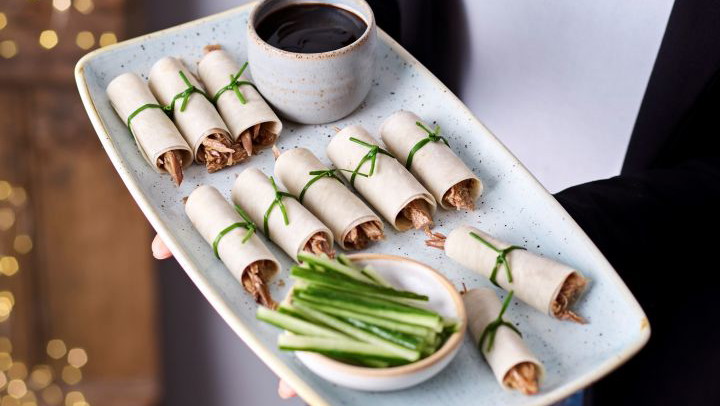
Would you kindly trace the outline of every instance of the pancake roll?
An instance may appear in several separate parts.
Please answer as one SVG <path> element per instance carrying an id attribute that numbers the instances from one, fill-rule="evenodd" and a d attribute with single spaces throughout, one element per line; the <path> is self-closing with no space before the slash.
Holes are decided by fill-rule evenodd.
<path id="1" fill-rule="evenodd" d="M 275 303 L 268 290 L 268 284 L 276 275 L 280 267 L 279 263 L 255 232 L 255 227 L 246 214 L 232 207 L 214 186 L 202 185 L 195 189 L 188 198 L 185 205 L 185 212 L 198 232 L 212 248 L 214 253 L 242 285 L 245 290 L 252 295 L 256 302 L 271 308 L 275 308 Z"/>
<path id="2" fill-rule="evenodd" d="M 168 173 L 176 184 L 180 185 L 183 179 L 183 169 L 190 165 L 193 159 L 193 151 L 166 113 L 163 107 L 153 95 L 145 81 L 133 73 L 124 73 L 114 78 L 107 87 L 106 91 L 111 104 L 121 119 L 129 129 L 133 136 L 141 154 L 151 167 L 160 173 Z"/>
<path id="3" fill-rule="evenodd" d="M 404 231 L 413 228 L 423 230 L 429 233 L 429 229 L 434 225 L 432 216 L 436 209 L 436 202 L 433 197 L 394 156 L 381 147 L 375 139 L 361 126 L 354 125 L 342 129 L 334 135 L 327 148 L 327 155 L 353 187 L 398 231 Z"/>

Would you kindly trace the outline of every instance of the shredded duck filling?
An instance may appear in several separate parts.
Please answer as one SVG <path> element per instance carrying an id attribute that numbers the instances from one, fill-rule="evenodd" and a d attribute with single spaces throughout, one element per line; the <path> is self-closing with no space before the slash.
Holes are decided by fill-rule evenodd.
<path id="1" fill-rule="evenodd" d="M 504 384 L 513 389 L 517 390 L 526 395 L 536 394 L 539 389 L 539 371 L 536 365 L 530 362 L 524 362 L 514 366 L 514 367 L 509 370 L 503 379 Z"/>
<path id="2" fill-rule="evenodd" d="M 266 279 L 273 266 L 271 261 L 262 260 L 251 263 L 243 274 L 242 277 L 242 284 L 246 291 L 251 294 L 256 302 L 273 310 L 277 305 L 270 295 Z"/>
<path id="3" fill-rule="evenodd" d="M 552 312 L 555 317 L 561 320 L 567 320 L 579 323 L 585 323 L 584 319 L 573 312 L 569 309 L 580 296 L 587 286 L 587 280 L 578 274 L 577 273 L 573 273 L 565 280 L 556 298 L 552 304 L 551 307 Z"/>
<path id="4" fill-rule="evenodd" d="M 326 255 L 330 258 L 334 258 L 335 252 L 330 244 L 328 236 L 323 232 L 319 232 L 310 237 L 303 250 L 312 253 L 316 255 Z"/>
<path id="5" fill-rule="evenodd" d="M 259 150 L 274 144 L 277 138 L 277 135 L 273 133 L 266 128 L 269 123 L 260 123 L 244 131 L 240 134 L 239 141 L 242 146 L 248 155 L 252 155 L 254 151 Z"/>
<path id="6" fill-rule="evenodd" d="M 468 210 L 475 210 L 475 204 L 472 193 L 473 179 L 466 179 L 454 185 L 447 191 L 443 197 L 443 202 L 446 204 L 459 210 L 463 209 Z"/>
<path id="7" fill-rule="evenodd" d="M 417 199 L 412 201 L 402 209 L 401 214 L 402 216 L 412 223 L 413 228 L 425 230 L 428 234 L 430 228 L 434 225 L 432 217 L 426 201 L 422 199 Z"/>
<path id="8" fill-rule="evenodd" d="M 237 144 L 233 144 L 232 140 L 227 134 L 221 133 L 214 133 L 205 138 L 198 150 L 198 160 L 206 165 L 206 168 L 209 173 L 213 173 L 225 167 L 234 165 L 246 159 L 248 155 L 241 145 Z"/>
<path id="9" fill-rule="evenodd" d="M 384 234 L 379 222 L 375 221 L 369 221 L 360 224 L 349 231 L 344 240 L 344 245 L 351 249 L 362 249 L 366 247 L 368 243 L 384 239 Z"/>
<path id="10" fill-rule="evenodd" d="M 171 177 L 175 184 L 179 186 L 182 182 L 183 178 L 182 163 L 182 159 L 180 154 L 174 150 L 165 152 L 158 160 L 157 165 L 169 173 Z"/>

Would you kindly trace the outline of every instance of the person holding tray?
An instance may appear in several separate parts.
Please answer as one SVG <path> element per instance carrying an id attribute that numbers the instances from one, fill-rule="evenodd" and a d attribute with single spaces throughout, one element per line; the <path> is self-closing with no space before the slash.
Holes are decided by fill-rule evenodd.
<path id="1" fill-rule="evenodd" d="M 248 213 L 249 217 L 266 237 L 274 242 L 294 260 L 299 262 L 298 254 L 303 251 L 309 252 L 317 255 L 326 255 L 332 258 L 335 254 L 333 247 L 333 234 L 329 229 L 290 194 L 279 189 L 273 177 L 269 177 L 257 168 L 248 168 L 239 174 L 232 188 L 232 198 L 233 202 Z"/>
<path id="2" fill-rule="evenodd" d="M 332 230 L 336 240 L 343 249 L 364 249 L 369 243 L 384 239 L 383 222 L 366 204 L 346 187 L 338 176 L 337 170 L 329 169 L 310 151 L 304 148 L 297 148 L 285 152 L 278 156 L 275 165 L 275 175 L 292 194 L 298 197 L 298 201 L 306 207 Z"/>
<path id="3" fill-rule="evenodd" d="M 202 185 L 195 189 L 188 198 L 185 205 L 185 212 L 198 232 L 211 246 L 216 257 L 221 260 L 232 274 L 242 285 L 246 291 L 252 295 L 256 302 L 270 308 L 275 308 L 275 303 L 268 290 L 268 282 L 279 272 L 280 264 L 259 237 L 255 234 L 256 226 L 242 209 L 231 207 L 218 191 L 212 186 Z"/>
<path id="4" fill-rule="evenodd" d="M 166 57 L 157 61 L 150 70 L 149 79 L 150 88 L 159 101 L 166 106 L 179 130 L 193 150 L 196 162 L 205 165 L 208 172 L 215 172 L 225 167 L 234 165 L 246 159 L 248 155 L 240 144 L 235 144 L 227 127 L 195 76 L 189 72 L 181 61 L 172 57 Z"/>
<path id="5" fill-rule="evenodd" d="M 392 154 L 378 145 L 376 140 L 361 126 L 354 125 L 344 128 L 335 134 L 327 147 L 327 155 L 353 187 L 398 231 L 404 231 L 413 228 L 429 233 L 434 224 L 432 216 L 436 208 L 436 202 L 434 198 Z"/>
<path id="6" fill-rule="evenodd" d="M 142 156 L 155 171 L 168 173 L 176 185 L 181 185 L 183 178 L 183 169 L 191 164 L 193 160 L 193 152 L 174 124 L 165 113 L 164 106 L 160 104 L 153 95 L 145 82 L 138 76 L 132 73 L 124 73 L 113 79 L 107 87 L 106 91 L 112 105 L 133 136 Z"/>
<path id="7" fill-rule="evenodd" d="M 248 67 L 247 62 L 240 67 L 231 56 L 218 45 L 211 45 L 204 48 L 205 54 L 198 64 L 198 74 L 208 91 L 208 95 L 216 105 L 223 119 L 229 128 L 233 139 L 241 144 L 248 155 L 252 155 L 255 151 L 269 147 L 274 144 L 282 129 L 282 123 L 254 86 L 243 74 Z"/>

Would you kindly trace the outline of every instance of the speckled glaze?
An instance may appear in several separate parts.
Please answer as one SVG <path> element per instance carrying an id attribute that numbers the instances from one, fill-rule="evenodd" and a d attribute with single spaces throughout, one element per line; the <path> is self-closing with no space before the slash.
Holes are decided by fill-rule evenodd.
<path id="1" fill-rule="evenodd" d="M 347 116 L 359 106 L 368 94 L 375 75 L 376 24 L 372 10 L 364 0 L 323 0 L 322 2 L 350 10 L 365 20 L 368 27 L 362 36 L 354 43 L 334 51 L 310 54 L 288 52 L 271 46 L 259 37 L 254 27 L 265 16 L 273 11 L 291 4 L 307 2 L 307 0 L 266 0 L 259 3 L 257 7 L 251 12 L 247 26 L 247 51 L 250 70 L 256 85 L 266 99 L 281 116 L 292 121 L 307 124 L 319 124 L 332 122 Z"/>
<path id="2" fill-rule="evenodd" d="M 380 31 L 375 57 L 376 74 L 367 98 L 350 117 L 330 125 L 302 125 L 286 122 L 277 146 L 284 150 L 301 146 L 311 149 L 327 166 L 325 147 L 334 131 L 332 127 L 361 124 L 376 135 L 381 121 L 398 109 L 412 110 L 432 124 L 440 124 L 451 147 L 485 183 L 485 191 L 473 213 L 437 211 L 437 231 L 446 233 L 461 224 L 470 224 L 488 231 L 502 240 L 522 245 L 549 258 L 556 258 L 580 270 L 593 281 L 589 291 L 576 307 L 591 322 L 585 326 L 554 320 L 514 300 L 508 312 L 521 330 L 528 345 L 546 366 L 547 374 L 541 393 L 530 398 L 501 389 L 468 336 L 449 367 L 422 384 L 400 391 L 378 393 L 350 390 L 330 383 L 308 370 L 293 353 L 279 351 L 275 345 L 278 329 L 255 320 L 255 304 L 194 229 L 184 213 L 182 200 L 199 184 L 212 184 L 228 198 L 235 175 L 250 165 L 272 174 L 274 157 L 266 150 L 246 163 L 210 175 L 197 164 L 188 169 L 182 187 L 174 187 L 167 176 L 159 175 L 144 161 L 126 127 L 113 111 L 104 90 L 111 78 L 129 70 L 146 77 L 151 65 L 164 55 L 180 56 L 192 68 L 200 57 L 205 44 L 219 43 L 241 61 L 247 58 L 245 43 L 250 5 L 95 51 L 82 59 L 76 67 L 76 81 L 89 116 L 108 155 L 135 200 L 195 284 L 238 336 L 276 373 L 282 377 L 311 405 L 371 405 L 375 406 L 480 404 L 495 405 L 542 405 L 552 403 L 593 382 L 619 366 L 640 349 L 650 336 L 649 324 L 640 306 L 605 258 L 557 202 L 453 94 L 392 39 Z M 493 286 L 485 279 L 455 264 L 440 251 L 425 247 L 421 231 L 398 233 L 386 226 L 387 240 L 368 249 L 373 252 L 409 256 L 440 271 L 457 287 Z M 287 272 L 292 261 L 280 249 L 267 242 L 283 267 L 271 289 L 273 297 L 284 297 L 291 284 Z"/>

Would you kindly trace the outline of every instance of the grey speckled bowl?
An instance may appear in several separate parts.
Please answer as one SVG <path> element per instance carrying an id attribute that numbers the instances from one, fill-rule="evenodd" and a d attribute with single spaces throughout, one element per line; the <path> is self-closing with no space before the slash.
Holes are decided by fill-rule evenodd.
<path id="1" fill-rule="evenodd" d="M 255 29 L 256 24 L 273 11 L 291 4 L 310 2 L 305 0 L 264 0 L 250 13 L 247 28 L 247 49 L 251 72 L 256 85 L 267 101 L 271 103 L 277 112 L 285 118 L 299 123 L 310 124 L 321 124 L 338 120 L 350 114 L 362 103 L 369 91 L 374 78 L 375 70 L 376 25 L 372 9 L 364 0 L 325 0 L 321 2 L 350 10 L 365 20 L 367 28 L 361 37 L 353 43 L 337 50 L 327 52 L 307 54 L 289 52 L 273 47 L 260 38 Z"/>

